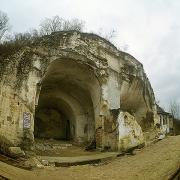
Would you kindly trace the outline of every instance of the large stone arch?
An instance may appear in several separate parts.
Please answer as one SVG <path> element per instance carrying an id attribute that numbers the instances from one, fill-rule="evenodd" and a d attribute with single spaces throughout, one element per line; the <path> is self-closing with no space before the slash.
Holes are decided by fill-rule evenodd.
<path id="1" fill-rule="evenodd" d="M 46 72 L 41 80 L 41 91 L 37 93 L 39 96 L 38 104 L 36 108 L 35 123 L 35 129 L 38 128 L 43 128 L 43 126 L 40 122 L 38 127 L 36 121 L 43 121 L 43 116 L 48 116 L 48 110 L 52 110 L 57 111 L 66 116 L 70 123 L 70 131 L 71 137 L 75 142 L 82 143 L 90 141 L 95 137 L 95 121 L 97 121 L 99 112 L 99 106 L 101 98 L 101 90 L 99 82 L 95 74 L 93 69 L 89 66 L 73 60 L 74 59 L 60 58 L 62 59 L 53 60 L 47 67 Z M 36 130 L 36 136 L 49 138 L 53 137 L 58 138 L 57 136 L 52 136 L 53 131 L 49 135 L 45 132 L 40 134 Z M 48 124 L 46 124 L 45 131 L 51 131 L 48 127 Z M 49 124 L 52 119 L 49 122 L 47 117 L 44 117 Z M 58 130 L 54 123 L 56 130 L 54 130 L 54 134 Z M 62 137 L 58 137 L 61 139 L 63 139 L 63 135 Z M 42 113 L 44 108 L 44 114 Z"/>
<path id="2" fill-rule="evenodd" d="M 89 142 L 95 135 L 96 141 L 96 145 L 101 149 L 121 150 L 123 148 L 128 148 L 143 143 L 139 139 L 142 135 L 141 126 L 149 125 L 142 130 L 147 131 L 156 121 L 155 97 L 152 88 L 143 68 L 142 64 L 129 54 L 120 51 L 110 43 L 104 39 L 96 35 L 71 31 L 69 32 L 56 32 L 46 36 L 40 37 L 25 47 L 23 47 L 16 52 L 12 52 L 12 55 L 3 57 L 2 63 L 0 62 L 3 71 L 0 74 L 1 81 L 0 94 L 0 142 L 6 143 L 7 147 L 14 146 L 28 147 L 34 143 L 34 118 L 36 114 L 35 110 L 50 108 L 60 112 L 64 118 L 69 121 L 70 127 L 71 139 L 78 143 Z M 141 134 L 134 133 L 137 128 Z"/>

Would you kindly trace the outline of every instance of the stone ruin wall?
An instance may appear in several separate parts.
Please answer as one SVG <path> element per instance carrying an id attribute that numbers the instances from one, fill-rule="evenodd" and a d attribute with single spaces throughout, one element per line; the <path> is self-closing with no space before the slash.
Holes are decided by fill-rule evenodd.
<path id="1" fill-rule="evenodd" d="M 83 86 L 87 86 L 92 100 L 92 104 L 94 112 L 95 132 L 96 143 L 99 148 L 109 147 L 113 150 L 123 150 L 143 144 L 146 140 L 144 135 L 148 130 L 153 128 L 156 122 L 156 118 L 155 97 L 149 81 L 143 69 L 142 64 L 129 54 L 119 51 L 110 43 L 104 39 L 92 34 L 80 33 L 74 32 L 59 32 L 36 39 L 33 43 L 10 56 L 1 58 L 1 62 L 0 111 L 0 139 L 1 147 L 16 146 L 26 147 L 33 144 L 34 140 L 34 121 L 35 109 L 38 104 L 39 94 L 41 91 L 43 81 L 48 73 L 48 68 L 54 61 L 63 61 L 68 62 L 72 61 L 87 67 L 91 70 L 87 73 L 93 73 L 97 80 L 90 80 L 89 82 L 84 82 L 78 84 L 83 90 Z M 82 81 L 88 81 L 88 79 L 79 79 Z M 27 124 L 24 124 L 24 119 L 27 119 Z M 75 72 L 72 77 L 79 73 Z M 79 76 L 74 82 L 76 83 L 77 79 L 82 77 Z M 76 97 L 80 98 L 80 94 Z M 82 76 L 86 76 L 84 73 Z M 82 98 L 82 103 L 84 103 Z"/>

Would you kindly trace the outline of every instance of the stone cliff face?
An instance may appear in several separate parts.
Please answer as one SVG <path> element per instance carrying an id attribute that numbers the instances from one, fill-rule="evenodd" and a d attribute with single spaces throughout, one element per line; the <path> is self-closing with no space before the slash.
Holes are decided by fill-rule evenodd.
<path id="1" fill-rule="evenodd" d="M 10 146 L 20 146 L 25 147 L 34 143 L 34 126 L 36 131 L 35 135 L 37 138 L 46 134 L 58 134 L 58 127 L 61 132 L 59 138 L 70 139 L 79 144 L 88 142 L 95 138 L 97 147 L 102 148 L 110 148 L 114 150 L 128 149 L 130 147 L 144 143 L 143 136 L 143 132 L 154 126 L 154 118 L 156 114 L 154 93 L 147 77 L 144 72 L 142 64 L 129 54 L 120 51 L 110 43 L 104 39 L 96 35 L 72 31 L 70 32 L 57 32 L 50 35 L 38 38 L 28 46 L 21 49 L 9 56 L 1 57 L 1 63 L 0 110 L 0 138 L 1 142 Z M 129 129 L 126 133 L 126 143 L 122 146 L 123 137 L 122 133 L 128 125 L 124 125 L 125 116 L 129 117 L 127 121 L 130 124 Z M 59 115 L 54 118 L 47 119 L 42 113 L 47 109 L 51 112 L 56 111 Z M 63 131 L 61 124 L 57 125 L 59 116 L 64 117 L 65 125 L 63 127 L 68 129 Z M 56 128 L 46 128 L 49 121 L 56 121 Z M 43 128 L 47 129 L 52 132 L 47 132 L 43 134 Z M 63 121 L 62 117 L 59 122 Z M 42 124 L 45 120 L 47 122 Z"/>
<path id="2" fill-rule="evenodd" d="M 126 111 L 135 116 L 138 122 L 141 126 L 144 130 L 152 125 L 153 125 L 153 111 L 155 107 L 155 99 L 153 91 L 149 81 L 145 73 L 144 74 L 143 66 L 138 62 L 133 63 L 132 56 L 130 59 L 129 59 L 131 63 L 127 64 L 126 63 L 122 69 L 122 73 L 121 92 L 120 90 L 121 98 L 120 96 L 121 102 L 121 110 Z"/>

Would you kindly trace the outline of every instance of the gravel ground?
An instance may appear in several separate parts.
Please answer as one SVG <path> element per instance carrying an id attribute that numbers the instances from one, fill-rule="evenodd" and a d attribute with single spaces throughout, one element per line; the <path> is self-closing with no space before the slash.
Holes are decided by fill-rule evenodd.
<path id="1" fill-rule="evenodd" d="M 94 165 L 89 165 L 66 167 L 45 167 L 41 169 L 34 169 L 30 171 L 25 170 L 0 162 L 0 180 L 2 175 L 3 176 L 10 179 L 25 180 L 72 180 L 134 180 L 164 180 L 168 179 L 171 174 L 180 166 L 180 136 L 170 136 L 165 139 L 154 144 L 139 151 L 136 151 L 136 155 L 126 155 L 115 159 L 107 163 Z"/>

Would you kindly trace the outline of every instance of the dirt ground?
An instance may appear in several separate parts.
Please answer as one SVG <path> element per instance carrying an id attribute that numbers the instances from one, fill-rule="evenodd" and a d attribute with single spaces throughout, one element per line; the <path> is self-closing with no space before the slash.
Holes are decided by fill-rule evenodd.
<path id="1" fill-rule="evenodd" d="M 30 171 L 22 169 L 0 162 L 0 180 L 2 176 L 10 179 L 23 180 L 84 180 L 166 180 L 180 165 L 180 136 L 170 136 L 165 139 L 154 144 L 139 151 L 137 151 L 136 155 L 126 155 L 115 159 L 107 163 L 96 165 L 87 165 L 67 167 L 46 167 L 39 169 L 34 169 Z"/>
<path id="2" fill-rule="evenodd" d="M 49 156 L 54 157 L 52 156 L 59 157 L 57 156 L 64 157 L 79 156 L 83 156 L 95 154 L 100 153 L 100 151 L 85 151 L 85 145 L 83 146 L 77 146 L 73 144 L 73 142 L 68 141 L 64 141 L 49 139 L 51 140 L 40 139 L 36 139 L 35 144 L 35 150 L 34 151 L 36 155 L 45 156 Z"/>

